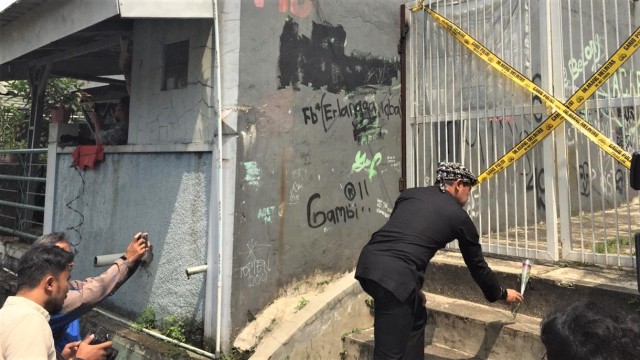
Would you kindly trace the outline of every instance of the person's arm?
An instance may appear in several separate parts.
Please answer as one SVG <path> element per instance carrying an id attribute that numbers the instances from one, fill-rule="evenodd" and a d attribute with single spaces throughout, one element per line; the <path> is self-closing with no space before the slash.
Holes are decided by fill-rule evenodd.
<path id="1" fill-rule="evenodd" d="M 131 276 L 129 272 L 133 269 L 135 264 L 152 246 L 146 247 L 147 242 L 141 236 L 145 233 L 139 233 L 135 234 L 124 255 L 125 259 L 121 258 L 117 260 L 107 271 L 96 277 L 88 278 L 83 281 L 72 281 L 73 290 L 70 289 L 65 300 L 61 313 L 69 314 L 73 313 L 72 316 L 68 316 L 60 317 L 59 321 L 65 322 L 69 323 L 69 318 L 73 319 L 77 318 L 83 313 L 89 310 L 99 302 L 109 295 Z M 56 327 L 53 321 L 51 323 L 52 327 Z"/>
<path id="2" fill-rule="evenodd" d="M 466 265 L 474 280 L 481 289 L 486 299 L 490 302 L 494 302 L 498 300 L 507 300 L 508 293 L 507 290 L 502 288 L 495 274 L 490 268 L 486 262 L 483 255 L 478 233 L 471 219 L 467 216 L 458 226 L 457 231 L 457 237 L 460 250 Z"/>
<path id="3" fill-rule="evenodd" d="M 94 128 L 95 140 L 97 145 L 102 144 L 102 140 L 100 134 L 102 133 L 103 129 L 103 123 L 104 119 L 99 115 L 95 112 L 93 112 L 89 115 L 91 120 L 94 125 L 95 130 Z"/>

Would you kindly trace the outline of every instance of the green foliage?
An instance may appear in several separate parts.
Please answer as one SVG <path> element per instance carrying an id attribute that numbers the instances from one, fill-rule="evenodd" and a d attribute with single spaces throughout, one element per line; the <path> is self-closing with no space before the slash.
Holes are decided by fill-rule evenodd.
<path id="1" fill-rule="evenodd" d="M 23 148 L 27 145 L 26 138 L 29 121 L 31 102 L 30 94 L 31 90 L 28 82 L 24 80 L 10 81 L 2 83 L 7 92 L 3 96 L 11 101 L 0 101 L 0 149 L 14 149 Z M 73 79 L 55 78 L 49 80 L 45 91 L 42 135 L 39 142 L 41 147 L 46 147 L 48 136 L 48 127 L 50 120 L 49 109 L 60 106 L 67 108 L 75 112 L 87 101 L 88 97 L 86 93 L 78 91 L 82 83 Z"/>
<path id="2" fill-rule="evenodd" d="M 361 329 L 356 327 L 357 328 L 353 328 L 350 332 L 346 332 L 342 334 L 341 339 L 344 343 L 345 338 L 351 334 L 357 334 L 361 333 Z"/>
<path id="3" fill-rule="evenodd" d="M 163 319 L 162 324 L 162 328 L 161 333 L 166 336 L 180 342 L 185 342 L 186 340 L 185 335 L 185 331 L 184 322 L 179 319 L 173 315 L 169 315 Z"/>
<path id="4" fill-rule="evenodd" d="M 155 329 L 156 321 L 156 316 L 153 306 L 149 305 L 139 314 L 134 323 L 134 327 L 137 331 L 143 328 L 150 329 Z"/>
<path id="5" fill-rule="evenodd" d="M 50 79 L 45 90 L 45 98 L 44 105 L 45 109 L 58 108 L 56 107 L 70 109 L 74 114 L 80 107 L 80 98 L 76 92 L 80 88 L 81 84 L 80 82 L 74 79 L 62 78 L 58 78 L 54 79 Z"/>
<path id="6" fill-rule="evenodd" d="M 303 297 L 302 297 L 296 306 L 295 309 L 298 311 L 302 309 L 308 305 L 309 304 L 309 300 L 308 300 Z"/>
<path id="7" fill-rule="evenodd" d="M 614 238 L 608 239 L 602 243 L 596 243 L 595 250 L 596 254 L 605 254 L 605 248 L 607 253 L 617 253 L 618 247 L 618 242 L 621 249 L 624 248 L 628 248 L 631 246 L 632 250 L 635 245 L 635 240 L 631 238 L 627 237 L 622 237 L 618 238 Z"/>
<path id="8" fill-rule="evenodd" d="M 26 140 L 21 134 L 25 133 L 28 126 L 28 119 L 29 113 L 14 104 L 0 104 L 0 150 L 25 148 L 26 144 Z"/>

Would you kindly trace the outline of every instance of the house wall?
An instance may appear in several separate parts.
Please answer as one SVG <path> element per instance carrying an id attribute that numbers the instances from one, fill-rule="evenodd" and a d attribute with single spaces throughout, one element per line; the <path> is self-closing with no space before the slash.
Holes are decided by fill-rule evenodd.
<path id="1" fill-rule="evenodd" d="M 215 131 L 215 122 L 210 120 L 216 115 L 212 108 L 211 86 L 212 33 L 212 20 L 136 20 L 134 24 L 131 87 L 131 101 L 129 135 L 129 144 L 169 144 L 212 143 Z M 189 58 L 188 81 L 186 88 L 169 90 L 162 90 L 164 67 L 164 45 L 189 40 Z"/>
<path id="2" fill-rule="evenodd" d="M 397 194 L 401 167 L 400 66 L 397 50 L 400 4 L 379 0 L 365 3 L 348 1 L 266 1 L 241 1 L 239 33 L 238 78 L 223 83 L 223 87 L 238 89 L 237 99 L 223 92 L 223 103 L 237 112 L 237 119 L 224 132 L 237 130 L 236 183 L 226 184 L 225 193 L 235 193 L 234 209 L 230 312 L 231 337 L 289 284 L 319 272 L 335 273 L 353 269 L 362 246 L 390 215 Z M 171 314 L 203 317 L 204 276 L 187 280 L 183 269 L 204 263 L 212 186 L 211 152 L 161 153 L 153 148 L 214 143 L 216 113 L 212 109 L 212 46 L 211 21 L 202 20 L 135 20 L 129 139 L 129 146 L 110 149 L 104 162 L 84 173 L 70 169 L 71 157 L 59 152 L 53 215 L 53 230 L 66 231 L 80 252 L 73 277 L 80 278 L 99 273 L 90 262 L 94 255 L 124 250 L 135 230 L 149 231 L 156 258 L 148 269 L 143 268 L 105 304 L 126 315 L 134 315 L 150 303 L 162 317 Z M 189 78 L 187 89 L 161 91 L 163 44 L 190 39 Z M 239 26 L 222 22 L 222 42 L 229 38 L 224 29 Z"/>
<path id="3" fill-rule="evenodd" d="M 400 2 L 377 1 L 242 1 L 240 32 L 240 71 L 238 104 L 244 106 L 238 117 L 238 160 L 237 167 L 231 320 L 234 334 L 288 285 L 317 272 L 340 272 L 354 268 L 361 248 L 388 217 L 397 196 L 401 165 L 400 68 L 398 53 Z"/>
<path id="4" fill-rule="evenodd" d="M 57 164 L 57 185 L 54 201 L 53 231 L 65 231 L 78 252 L 72 277 L 78 279 L 94 276 L 105 270 L 92 267 L 94 255 L 123 252 L 137 231 L 149 232 L 149 239 L 152 243 L 154 257 L 149 266 L 143 266 L 111 297 L 104 302 L 106 306 L 133 318 L 148 305 L 152 306 L 160 319 L 170 314 L 194 318 L 199 322 L 203 315 L 204 287 L 204 276 L 194 276 L 187 280 L 184 270 L 189 267 L 206 263 L 206 242 L 209 213 L 209 196 L 211 189 L 211 152 L 183 152 L 179 153 L 106 153 L 105 160 L 92 169 L 77 171 L 71 167 L 71 154 L 59 153 Z"/>

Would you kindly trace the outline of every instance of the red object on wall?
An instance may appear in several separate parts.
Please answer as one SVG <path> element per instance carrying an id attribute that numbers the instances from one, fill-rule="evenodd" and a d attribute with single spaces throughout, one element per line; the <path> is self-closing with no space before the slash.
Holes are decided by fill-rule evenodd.
<path id="1" fill-rule="evenodd" d="M 86 145 L 84 146 L 77 146 L 75 150 L 72 155 L 73 159 L 73 166 L 79 168 L 83 170 L 88 167 L 93 169 L 97 161 L 104 161 L 104 145 Z"/>

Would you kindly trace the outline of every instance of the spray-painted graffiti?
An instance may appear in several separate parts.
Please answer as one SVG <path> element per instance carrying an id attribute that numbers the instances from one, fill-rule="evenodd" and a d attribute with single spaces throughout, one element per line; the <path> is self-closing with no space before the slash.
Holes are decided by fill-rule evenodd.
<path id="1" fill-rule="evenodd" d="M 313 9 L 313 4 L 312 0 L 278 0 L 278 8 L 279 12 L 284 13 L 290 12 L 292 14 L 299 17 L 304 17 L 308 16 Z M 264 8 L 265 0 L 254 0 L 255 6 L 259 8 Z"/>
<path id="2" fill-rule="evenodd" d="M 569 76 L 571 77 L 571 82 L 575 81 L 584 71 L 590 63 L 591 65 L 591 71 L 595 72 L 599 66 L 599 62 L 603 56 L 600 43 L 600 36 L 596 33 L 593 39 L 589 41 L 583 50 L 579 58 L 571 58 L 567 64 Z"/>
<path id="3" fill-rule="evenodd" d="M 595 170 L 592 175 L 588 162 L 584 161 L 579 167 L 580 194 L 585 197 L 589 197 L 591 193 L 591 179 L 596 177 Z"/>
<path id="4" fill-rule="evenodd" d="M 334 26 L 328 23 L 312 23 L 311 39 L 298 33 L 298 23 L 289 16 L 285 22 L 280 38 L 280 53 L 278 63 L 278 88 L 282 89 L 290 86 L 294 89 L 299 89 L 300 84 L 311 86 L 316 90 L 325 87 L 328 92 L 337 93 L 343 90 L 350 92 L 361 86 L 368 85 L 391 85 L 393 79 L 398 77 L 400 65 L 398 60 L 387 60 L 380 57 L 355 55 L 345 56 L 345 47 L 347 34 L 341 25 Z"/>
<path id="5" fill-rule="evenodd" d="M 262 208 L 258 210 L 258 220 L 262 219 L 265 224 L 271 223 L 272 221 L 271 217 L 275 212 L 275 206 L 272 206 L 268 207 Z"/>
<path id="6" fill-rule="evenodd" d="M 527 173 L 526 191 L 535 191 L 536 197 L 536 205 L 539 210 L 544 211 L 546 208 L 544 196 L 545 195 L 544 174 L 544 168 L 539 169 L 534 167 L 534 171 Z"/>
<path id="7" fill-rule="evenodd" d="M 324 93 L 319 102 L 301 109 L 302 115 L 305 125 L 315 125 L 321 122 L 325 133 L 329 131 L 338 119 L 348 119 L 352 121 L 354 140 L 359 144 L 367 144 L 376 139 L 382 139 L 388 131 L 384 129 L 381 120 L 381 116 L 385 116 L 387 119 L 391 116 L 398 115 L 400 106 L 392 103 L 389 99 L 384 100 L 377 103 L 374 101 L 362 100 L 346 102 L 338 97 L 334 100 L 325 100 L 327 93 Z"/>
<path id="8" fill-rule="evenodd" d="M 368 172 L 368 177 L 370 181 L 377 175 L 376 167 L 381 163 L 382 159 L 382 154 L 379 152 L 376 153 L 371 160 L 367 158 L 367 153 L 358 151 L 355 157 L 354 163 L 352 165 L 352 171 L 357 173 L 362 171 L 367 168 Z"/>
<path id="9" fill-rule="evenodd" d="M 306 169 L 297 169 L 292 171 L 292 184 L 291 188 L 289 192 L 289 205 L 299 204 L 299 192 L 303 187 L 302 183 L 303 177 L 307 173 Z"/>
<path id="10" fill-rule="evenodd" d="M 383 215 L 385 218 L 389 218 L 392 212 L 392 208 L 384 201 L 380 199 L 377 199 L 377 207 L 376 212 Z"/>
<path id="11" fill-rule="evenodd" d="M 579 165 L 579 179 L 580 195 L 586 197 L 590 197 L 592 194 L 591 190 L 595 185 L 596 193 L 606 194 L 612 192 L 605 189 L 615 190 L 618 194 L 623 195 L 625 186 L 625 176 L 623 171 L 619 167 L 613 172 L 605 170 L 598 181 L 600 171 L 597 171 L 591 167 L 588 161 L 583 161 L 583 163 Z M 603 168 L 608 168 L 608 165 L 602 164 Z M 604 191 L 597 189 L 601 187 L 604 188 Z"/>
<path id="12" fill-rule="evenodd" d="M 245 181 L 249 184 L 257 187 L 259 185 L 260 179 L 260 170 L 257 166 L 256 162 L 255 161 L 252 161 L 248 162 L 244 162 L 245 172 L 246 170 Z"/>
<path id="13" fill-rule="evenodd" d="M 540 96 L 536 94 L 534 94 L 532 98 L 532 106 L 540 105 L 544 104 Z M 539 86 L 541 85 L 541 81 L 542 79 L 541 74 L 537 73 L 532 77 L 532 82 Z M 536 123 L 538 123 L 542 122 L 544 113 L 539 112 L 537 112 L 533 114 Z"/>
<path id="14" fill-rule="evenodd" d="M 335 225 L 339 223 L 346 223 L 358 220 L 361 214 L 368 212 L 372 209 L 356 203 L 358 195 L 361 201 L 369 197 L 367 182 L 363 179 L 357 186 L 350 182 L 345 185 L 343 191 L 347 200 L 347 204 L 340 204 L 337 206 L 330 206 L 328 210 L 320 207 L 321 196 L 318 192 L 311 195 L 307 203 L 307 223 L 310 228 L 318 228 L 327 223 Z"/>
<path id="15" fill-rule="evenodd" d="M 248 279 L 247 280 L 248 287 L 256 286 L 268 280 L 268 276 L 271 271 L 271 264 L 270 259 L 259 258 L 256 254 L 260 249 L 264 249 L 270 247 L 271 245 L 257 243 L 252 238 L 246 245 L 248 249 L 245 260 L 246 260 L 245 265 L 239 268 L 240 278 Z M 262 250 L 261 252 L 266 252 L 266 250 Z"/>
<path id="16" fill-rule="evenodd" d="M 492 116 L 494 117 L 490 117 L 487 119 L 491 122 L 503 122 L 514 123 L 515 121 L 515 120 L 513 116 Z"/>
<path id="17" fill-rule="evenodd" d="M 600 35 L 596 33 L 593 39 L 589 41 L 577 58 L 571 58 L 563 70 L 563 80 L 565 88 L 572 93 L 576 91 L 582 84 L 582 80 L 586 80 L 587 76 L 596 71 L 602 66 L 601 62 L 605 60 L 601 44 L 602 40 Z M 616 73 L 612 75 L 608 84 L 598 89 L 596 93 L 597 98 L 608 98 L 633 97 L 640 93 L 640 71 L 632 71 L 622 66 Z M 586 70 L 590 70 L 588 74 Z"/>
<path id="18" fill-rule="evenodd" d="M 616 192 L 617 190 L 618 194 L 622 195 L 624 191 L 624 187 L 625 179 L 624 174 L 621 169 L 616 169 L 615 176 Z"/>

